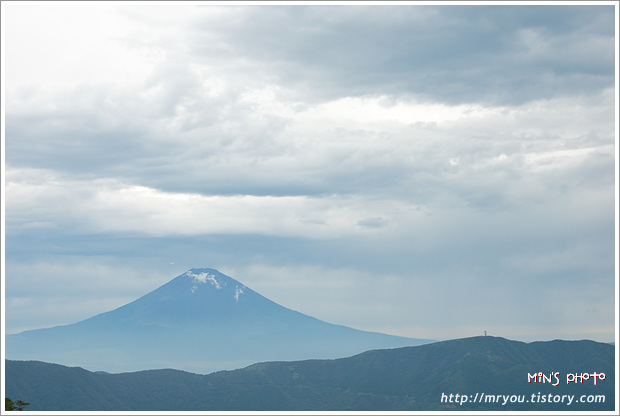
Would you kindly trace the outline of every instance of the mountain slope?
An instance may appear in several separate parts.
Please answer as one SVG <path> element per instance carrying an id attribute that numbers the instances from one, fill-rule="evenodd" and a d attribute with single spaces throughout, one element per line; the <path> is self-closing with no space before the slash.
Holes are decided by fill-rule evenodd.
<path id="1" fill-rule="evenodd" d="M 10 398 L 31 402 L 31 410 L 324 410 L 477 410 L 500 411 L 504 410 L 575 411 L 613 410 L 615 400 L 614 349 L 612 345 L 587 341 L 559 341 L 526 343 L 491 337 L 475 337 L 427 344 L 421 346 L 369 351 L 352 357 L 334 360 L 316 360 L 258 363 L 243 369 L 200 375 L 173 370 L 158 370 L 119 374 L 94 373 L 79 369 L 38 362 L 6 361 L 6 393 Z M 503 404 L 503 400 L 472 403 L 448 402 L 449 394 L 464 394 L 473 397 L 478 393 L 488 395 L 515 395 L 523 398 L 523 402 Z M 606 373 L 605 381 L 566 385 L 566 373 Z M 561 385 L 528 383 L 528 373 L 542 372 L 547 374 L 558 371 Z M 549 394 L 554 397 L 573 396 L 572 404 L 532 402 L 532 394 L 537 399 Z M 604 402 L 576 403 L 582 397 L 606 396 Z M 448 396 L 442 403 L 442 393 Z"/>
<path id="2" fill-rule="evenodd" d="M 276 304 L 237 281 L 213 269 L 192 269 L 133 302 L 116 309 L 74 324 L 24 332 L 6 336 L 6 358 L 13 360 L 37 360 L 112 372 L 133 371 L 158 368 L 174 368 L 199 373 L 238 368 L 260 361 L 277 360 L 295 360 L 313 358 L 337 358 L 353 355 L 369 349 L 388 348 L 424 344 L 426 340 L 413 339 L 357 330 L 327 323 Z"/>

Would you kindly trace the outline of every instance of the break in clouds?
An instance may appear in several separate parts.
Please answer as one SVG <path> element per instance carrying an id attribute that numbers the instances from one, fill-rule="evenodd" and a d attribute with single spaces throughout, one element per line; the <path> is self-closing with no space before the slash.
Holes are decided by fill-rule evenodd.
<path id="1" fill-rule="evenodd" d="M 6 6 L 6 114 L 5 149 L 7 332 L 77 321 L 125 303 L 193 267 L 216 267 L 279 303 L 331 322 L 402 335 L 442 339 L 481 333 L 482 326 L 496 334 L 518 338 L 613 338 L 615 117 L 614 110 L 614 9 L 607 6 L 132 6 Z M 89 268 L 95 268 L 110 300 L 89 304 Z M 28 291 L 34 281 L 50 290 L 46 294 Z M 50 310 L 43 321 L 33 305 Z M 62 312 L 51 304 L 68 305 Z M 361 311 L 359 304 L 375 305 Z"/>

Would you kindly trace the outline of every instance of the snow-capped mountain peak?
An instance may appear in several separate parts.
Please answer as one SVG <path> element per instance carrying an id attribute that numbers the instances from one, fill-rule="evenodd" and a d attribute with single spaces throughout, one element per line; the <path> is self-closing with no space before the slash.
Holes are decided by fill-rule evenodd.
<path id="1" fill-rule="evenodd" d="M 73 324 L 15 334 L 7 337 L 7 359 L 40 360 L 106 371 L 135 371 L 139 369 L 174 368 L 203 373 L 225 369 L 239 368 L 260 361 L 343 357 L 371 349 L 396 347 L 419 344 L 425 341 L 362 331 L 325 322 L 277 304 L 240 282 L 214 269 L 199 268 L 189 270 L 132 302 L 115 309 Z"/>

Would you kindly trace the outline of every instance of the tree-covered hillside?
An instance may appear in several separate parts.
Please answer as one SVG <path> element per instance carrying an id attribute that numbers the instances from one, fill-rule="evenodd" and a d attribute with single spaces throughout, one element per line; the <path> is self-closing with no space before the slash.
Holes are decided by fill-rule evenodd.
<path id="1" fill-rule="evenodd" d="M 614 349 L 612 345 L 586 341 L 558 341 L 526 343 L 493 337 L 474 337 L 388 350 L 373 350 L 345 359 L 258 363 L 243 369 L 202 375 L 167 369 L 115 374 L 96 372 L 39 362 L 6 361 L 6 395 L 29 401 L 31 410 L 453 410 L 551 410 L 574 411 L 614 410 Z M 566 383 L 567 374 L 594 374 L 605 373 L 605 379 L 598 378 L 595 386 L 593 377 L 580 383 Z M 551 383 L 561 382 L 557 386 L 547 383 L 534 383 L 527 375 L 558 373 Z M 582 398 L 600 403 L 577 403 Z M 561 403 L 547 403 L 558 396 Z M 572 404 L 566 403 L 572 395 Z"/>

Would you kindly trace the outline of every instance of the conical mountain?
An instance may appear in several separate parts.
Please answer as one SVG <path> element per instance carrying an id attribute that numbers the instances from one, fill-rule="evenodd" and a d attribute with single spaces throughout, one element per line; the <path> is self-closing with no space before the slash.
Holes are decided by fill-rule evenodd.
<path id="1" fill-rule="evenodd" d="M 338 358 L 353 355 L 367 350 L 419 345 L 430 341 L 393 336 L 358 330 L 322 321 L 284 307 L 266 298 L 239 282 L 213 269 L 192 269 L 129 304 L 74 324 L 24 332 L 6 337 L 6 358 L 14 360 L 38 360 L 73 366 L 79 366 L 93 371 L 122 372 L 161 368 L 174 368 L 203 374 L 219 370 L 239 368 L 259 361 L 296 360 L 319 358 Z"/>

